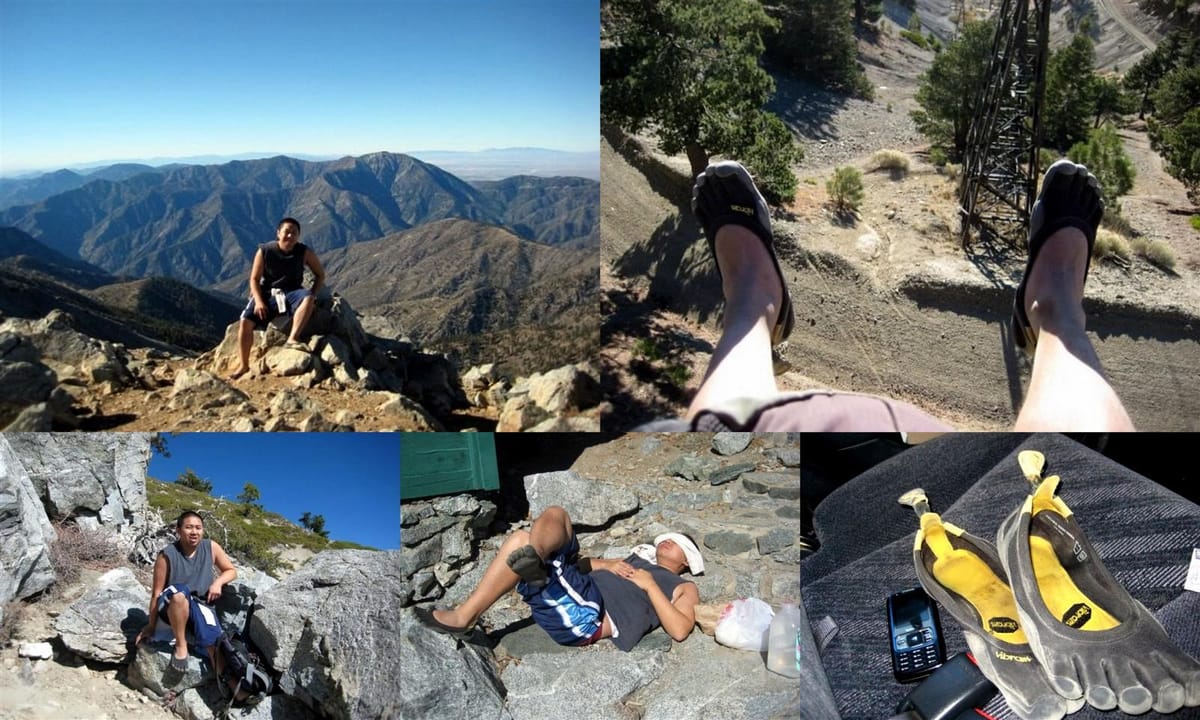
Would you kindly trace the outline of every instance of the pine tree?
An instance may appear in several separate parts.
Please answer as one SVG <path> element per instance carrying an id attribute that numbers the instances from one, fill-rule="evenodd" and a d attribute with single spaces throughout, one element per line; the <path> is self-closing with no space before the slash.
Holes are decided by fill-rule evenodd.
<path id="1" fill-rule="evenodd" d="M 792 197 L 796 184 L 790 168 L 800 157 L 799 149 L 780 119 L 761 110 L 774 88 L 773 80 L 758 63 L 763 50 L 762 35 L 775 26 L 756 0 L 612 0 L 605 5 L 602 57 L 601 119 L 633 133 L 654 126 L 663 152 L 671 154 L 686 152 L 693 174 L 702 173 L 713 153 L 746 160 L 768 198 Z M 778 142 L 771 153 L 755 152 L 753 161 L 747 156 L 757 143 Z"/>
<path id="2" fill-rule="evenodd" d="M 964 25 L 961 35 L 936 56 L 929 70 L 923 75 L 915 98 L 922 109 L 911 113 L 916 126 L 936 146 L 943 148 L 952 161 L 959 162 L 966 147 L 967 137 L 976 109 L 978 91 L 986 80 L 995 29 L 994 21 L 973 21 Z"/>
<path id="3" fill-rule="evenodd" d="M 871 99 L 874 91 L 857 61 L 857 51 L 852 18 L 851 0 L 784 0 L 769 6 L 768 11 L 779 23 L 778 31 L 765 37 L 767 53 L 772 62 L 826 88 Z"/>
<path id="4" fill-rule="evenodd" d="M 1162 79 L 1151 97 L 1156 111 L 1149 124 L 1149 132 L 1152 144 L 1166 162 L 1166 170 L 1186 184 L 1190 193 L 1196 193 L 1200 188 L 1200 66 L 1177 68 Z"/>
<path id="5" fill-rule="evenodd" d="M 260 492 L 256 486 L 248 482 L 244 484 L 242 493 L 237 496 L 237 500 L 244 505 L 243 514 L 248 516 L 255 509 L 261 510 L 263 508 L 257 502 L 260 498 Z"/>
<path id="6" fill-rule="evenodd" d="M 1090 120 L 1096 113 L 1097 79 L 1093 72 L 1094 50 L 1092 39 L 1083 33 L 1075 34 L 1070 44 L 1052 54 L 1047 64 L 1046 81 L 1042 115 L 1043 127 L 1043 144 L 1055 148 L 1064 149 L 1087 140 Z"/>
<path id="7" fill-rule="evenodd" d="M 1087 141 L 1075 144 L 1068 152 L 1068 157 L 1076 162 L 1083 164 L 1096 176 L 1101 186 L 1107 212 L 1119 212 L 1118 197 L 1127 193 L 1132 189 L 1136 173 L 1132 161 L 1126 153 L 1117 132 L 1111 125 L 1106 123 L 1100 127 L 1092 130 Z"/>
<path id="8" fill-rule="evenodd" d="M 190 468 L 186 468 L 184 472 L 179 475 L 175 481 L 175 483 L 203 493 L 211 493 L 213 487 L 211 483 L 201 478 Z"/>

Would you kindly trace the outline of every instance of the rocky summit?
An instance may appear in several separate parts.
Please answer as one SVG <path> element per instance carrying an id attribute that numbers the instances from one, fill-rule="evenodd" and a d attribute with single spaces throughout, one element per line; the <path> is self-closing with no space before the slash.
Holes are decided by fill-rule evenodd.
<path id="1" fill-rule="evenodd" d="M 529 720 L 560 716 L 594 720 L 721 718 L 725 720 L 791 718 L 799 716 L 799 687 L 795 680 L 768 672 L 761 654 L 732 649 L 714 642 L 715 621 L 727 602 L 740 597 L 757 597 L 775 606 L 798 600 L 800 588 L 799 499 L 799 471 L 786 469 L 797 438 L 783 434 L 757 434 L 715 442 L 710 434 L 627 435 L 586 449 L 568 469 L 527 474 L 522 489 L 531 512 L 517 527 L 528 529 L 531 518 L 549 506 L 562 505 L 573 518 L 583 557 L 626 558 L 635 546 L 666 532 L 685 532 L 697 540 L 707 565 L 703 576 L 683 575 L 699 589 L 698 625 L 684 642 L 675 642 L 659 628 L 626 654 L 606 640 L 584 648 L 560 646 L 530 620 L 529 608 L 513 590 L 482 615 L 476 629 L 460 640 L 432 632 L 417 622 L 408 608 L 401 611 L 401 674 L 413 680 L 401 686 L 402 717 L 478 717 Z M 509 515 L 485 498 L 462 494 L 403 504 L 401 564 L 409 580 L 402 605 L 448 608 L 464 601 L 479 581 L 511 527 L 499 519 Z M 711 472 L 724 469 L 731 478 L 712 485 Z M 755 474 L 768 476 L 767 481 L 753 482 Z"/>
<path id="2" fill-rule="evenodd" d="M 157 705 L 189 720 L 211 720 L 225 716 L 228 702 L 216 680 L 208 653 L 192 647 L 183 670 L 172 668 L 173 638 L 169 624 L 160 622 L 154 635 L 137 646 L 132 643 L 148 622 L 150 567 L 155 552 L 173 539 L 161 536 L 162 519 L 147 505 L 146 470 L 150 453 L 150 435 L 115 434 L 0 434 L 0 557 L 7 572 L 0 576 L 0 607 L 17 614 L 5 627 L 16 636 L 0 667 L 0 694 L 38 718 L 97 717 L 141 717 Z M 252 707 L 234 708 L 231 717 L 259 720 L 378 720 L 402 717 L 396 670 L 401 644 L 401 552 L 326 549 L 280 581 L 232 557 L 239 574 L 214 605 L 226 633 L 244 643 L 274 682 L 274 691 Z M 91 539 L 116 549 L 114 565 L 103 571 L 86 570 L 77 581 L 60 578 L 49 556 L 60 551 L 54 523 L 68 519 Z M 71 697 L 45 679 L 51 676 L 72 687 Z M 88 698 L 89 710 L 63 704 L 77 701 L 76 695 Z M 113 682 L 99 679 L 116 669 Z"/>

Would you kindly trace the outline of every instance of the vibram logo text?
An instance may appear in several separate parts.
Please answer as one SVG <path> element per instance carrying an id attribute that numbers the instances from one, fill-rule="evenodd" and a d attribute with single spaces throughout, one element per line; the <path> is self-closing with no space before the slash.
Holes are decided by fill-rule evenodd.
<path id="1" fill-rule="evenodd" d="M 1032 656 L 1027 656 L 1010 654 L 1000 650 L 995 650 L 994 653 L 998 659 L 1022 663 L 1028 663 L 1032 661 Z"/>
<path id="2" fill-rule="evenodd" d="M 731 205 L 730 209 L 743 214 L 750 215 L 756 214 L 754 208 L 749 207 L 745 206 L 735 205 Z"/>
<path id="3" fill-rule="evenodd" d="M 1089 606 L 1083 603 L 1077 603 L 1069 608 L 1062 620 L 1067 626 L 1074 628 L 1078 628 L 1086 624 L 1093 614 Z"/>
<path id="4" fill-rule="evenodd" d="M 1016 620 L 1005 617 L 992 618 L 988 622 L 989 627 L 993 632 L 1002 633 L 1011 633 L 1019 630 L 1019 625 Z"/>

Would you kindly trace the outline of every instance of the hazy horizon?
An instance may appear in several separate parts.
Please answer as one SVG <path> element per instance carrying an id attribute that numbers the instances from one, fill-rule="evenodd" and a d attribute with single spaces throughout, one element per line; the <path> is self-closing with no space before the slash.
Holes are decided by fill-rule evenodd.
<path id="1" fill-rule="evenodd" d="M 189 158 L 280 154 L 320 157 L 360 156 L 384 148 L 442 148 L 441 152 L 470 152 L 503 147 L 555 148 L 567 152 L 599 151 L 599 3 L 528 0 L 500 5 L 484 0 L 402 2 L 200 2 L 160 3 L 143 0 L 86 3 L 63 0 L 6 0 L 0 7 L 0 177 L 128 162 L 170 163 Z"/>
<path id="2" fill-rule="evenodd" d="M 378 150 L 361 153 L 341 153 L 319 154 L 265 151 L 230 154 L 210 154 L 195 156 L 124 158 L 72 163 L 62 165 L 0 171 L 0 179 L 11 180 L 28 179 L 65 170 L 73 171 L 85 175 L 92 171 L 120 164 L 142 164 L 157 168 L 171 164 L 194 165 L 223 164 L 228 162 L 261 159 L 283 156 L 307 161 L 320 162 L 335 160 L 348 156 L 359 157 L 377 152 L 386 152 L 408 155 L 441 167 L 438 162 L 421 157 L 454 156 L 483 158 L 495 153 L 508 153 L 515 158 L 522 157 L 517 153 L 553 153 L 564 158 L 595 159 L 595 169 L 585 176 L 599 178 L 599 148 L 583 151 L 574 151 L 540 147 L 499 147 L 472 151 L 437 149 L 403 150 Z"/>

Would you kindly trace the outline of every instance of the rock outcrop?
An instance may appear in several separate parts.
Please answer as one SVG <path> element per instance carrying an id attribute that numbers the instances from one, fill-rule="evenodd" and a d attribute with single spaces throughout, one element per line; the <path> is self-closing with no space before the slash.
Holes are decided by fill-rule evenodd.
<path id="1" fill-rule="evenodd" d="M 513 381 L 501 374 L 495 364 L 490 363 L 470 368 L 460 380 L 468 401 L 475 407 L 498 411 L 497 432 L 531 431 L 536 432 L 596 432 L 600 430 L 599 421 L 602 397 L 597 369 L 590 363 L 567 365 Z"/>
<path id="2" fill-rule="evenodd" d="M 560 506 L 567 510 L 575 525 L 597 527 L 608 524 L 613 518 L 631 513 L 639 508 L 638 496 L 629 491 L 607 483 L 586 479 L 573 471 L 559 471 L 528 475 L 524 479 L 525 492 L 530 506 L 530 517 L 535 517 L 551 506 Z"/>
<path id="3" fill-rule="evenodd" d="M 147 613 L 150 591 L 137 580 L 131 570 L 123 567 L 104 573 L 81 599 L 73 604 L 55 620 L 54 627 L 64 645 L 79 656 L 100 662 L 115 663 L 126 661 L 133 640 L 149 620 Z"/>
<path id="4" fill-rule="evenodd" d="M 400 611 L 400 670 L 397 677 L 404 679 L 399 684 L 400 697 L 399 718 L 477 718 L 491 720 L 513 720 L 505 706 L 504 687 L 500 682 L 491 651 L 484 645 L 473 641 L 460 642 L 448 636 L 428 630 L 415 619 L 412 610 L 406 608 Z"/>
<path id="5" fill-rule="evenodd" d="M 55 531 L 42 506 L 35 487 L 18 455 L 13 450 L 9 441 L 11 436 L 0 435 L 0 564 L 5 569 L 0 575 L 0 621 L 3 621 L 3 608 L 9 601 L 30 597 L 49 587 L 54 582 L 55 574 L 49 558 L 49 547 L 56 537 Z"/>
<path id="6" fill-rule="evenodd" d="M 282 411 L 264 402 L 258 407 L 248 393 L 225 380 L 238 364 L 238 322 L 230 324 L 221 343 L 192 361 L 182 349 L 175 355 L 158 348 L 128 349 L 121 345 L 88 337 L 74 329 L 70 316 L 56 309 L 40 320 L 8 319 L 0 323 L 0 430 L 71 430 L 104 420 L 105 412 L 136 420 L 141 408 L 152 407 L 187 417 L 189 429 L 220 430 L 354 430 L 355 413 L 339 413 L 345 408 L 309 399 L 304 411 Z M 351 305 L 339 295 L 322 295 L 305 333 L 309 339 L 304 350 L 286 346 L 290 317 L 275 318 L 264 331 L 256 331 L 251 354 L 252 377 L 264 375 L 288 379 L 299 392 L 321 387 L 326 397 L 334 393 L 356 393 L 363 401 L 354 404 L 360 417 L 372 401 L 382 417 L 395 419 L 399 429 L 442 430 L 439 419 L 468 406 L 455 366 L 446 356 L 423 352 L 405 340 L 366 333 Z"/>
<path id="7" fill-rule="evenodd" d="M 399 552 L 338 550 L 321 552 L 297 572 L 259 596 L 249 627 L 249 636 L 274 670 L 280 673 L 279 688 L 321 714 L 337 720 L 359 720 L 398 717 L 402 682 L 398 682 L 394 667 L 400 655 L 400 619 L 398 611 L 402 593 Z"/>
<path id="8" fill-rule="evenodd" d="M 11 448 L 21 459 L 51 520 L 73 519 L 80 527 L 94 530 L 101 526 L 110 527 L 128 540 L 146 530 L 148 509 L 144 476 L 151 455 L 151 435 L 141 433 L 119 433 L 72 435 L 17 433 L 8 436 Z"/>
<path id="9" fill-rule="evenodd" d="M 478 541 L 484 536 L 496 513 L 496 506 L 488 500 L 479 500 L 467 494 L 448 497 L 407 502 L 401 506 L 401 549 L 400 570 L 404 591 L 403 604 L 441 598 L 446 587 L 454 583 L 463 571 L 476 558 Z"/>

